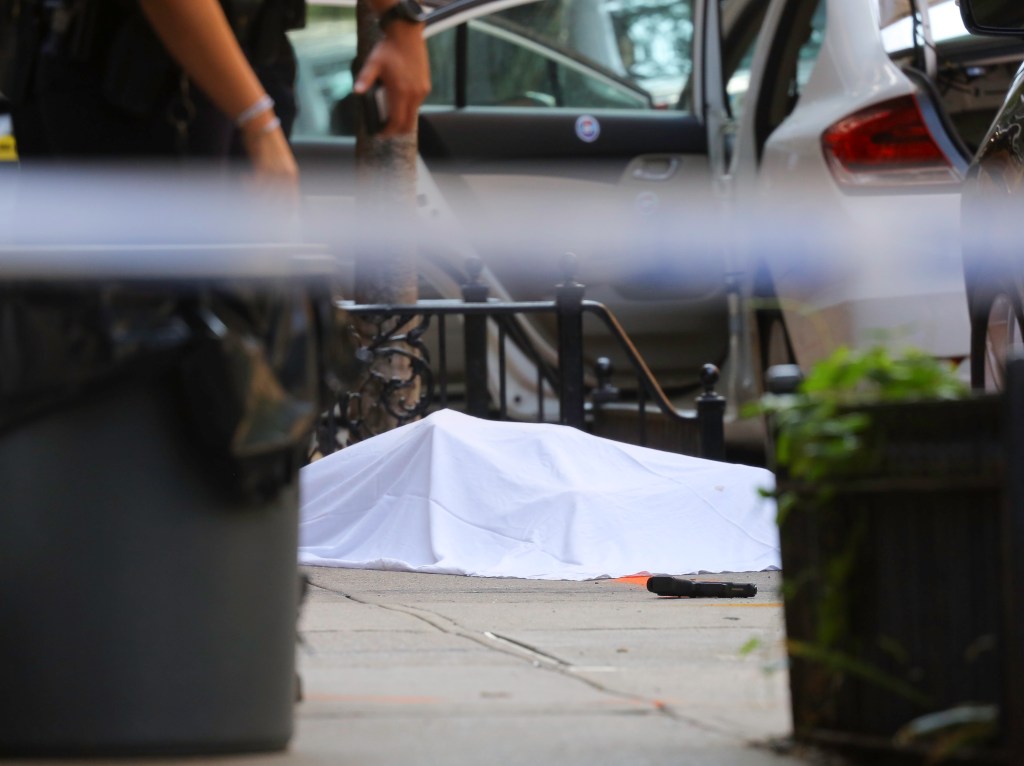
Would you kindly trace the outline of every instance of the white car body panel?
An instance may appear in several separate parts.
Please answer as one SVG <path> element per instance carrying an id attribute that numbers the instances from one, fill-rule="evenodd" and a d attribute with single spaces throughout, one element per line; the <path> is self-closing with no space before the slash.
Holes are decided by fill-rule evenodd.
<path id="1" fill-rule="evenodd" d="M 923 194 L 894 189 L 892 193 L 850 194 L 840 189 L 826 163 L 821 142 L 823 132 L 837 121 L 865 107 L 916 92 L 914 87 L 888 56 L 882 41 L 873 0 L 827 0 L 826 34 L 816 64 L 794 110 L 769 136 L 758 168 L 753 109 L 748 109 L 739 131 L 733 186 L 741 211 L 760 205 L 758 220 L 778 221 L 784 226 L 811 225 L 807 216 L 816 210 L 828 215 L 829 231 L 820 232 L 820 251 L 802 256 L 773 258 L 768 263 L 799 364 L 805 368 L 839 345 L 861 345 L 878 340 L 878 331 L 889 333 L 891 343 L 915 345 L 939 357 L 963 358 L 969 347 L 969 330 L 959 245 L 959 192 Z M 751 98 L 762 89 L 770 35 L 764 35 L 755 56 L 751 80 Z M 764 28 L 777 29 L 786 0 L 775 0 L 769 11 Z M 823 279 L 808 279 L 809 271 Z"/>

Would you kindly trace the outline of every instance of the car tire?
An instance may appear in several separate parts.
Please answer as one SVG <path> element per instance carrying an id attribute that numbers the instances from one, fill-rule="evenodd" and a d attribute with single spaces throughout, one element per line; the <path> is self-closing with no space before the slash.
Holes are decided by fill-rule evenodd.
<path id="1" fill-rule="evenodd" d="M 1002 391 L 1005 387 L 1005 369 L 1007 357 L 1024 352 L 1024 318 L 1020 298 L 1005 291 L 995 292 L 984 311 L 976 313 L 972 325 L 971 354 L 971 384 L 976 389 L 991 392 Z"/>

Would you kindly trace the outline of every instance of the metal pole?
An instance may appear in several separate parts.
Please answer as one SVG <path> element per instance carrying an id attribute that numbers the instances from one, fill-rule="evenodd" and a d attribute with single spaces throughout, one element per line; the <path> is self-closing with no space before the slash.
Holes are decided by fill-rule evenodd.
<path id="1" fill-rule="evenodd" d="M 488 378 L 487 319 L 486 315 L 467 315 L 464 319 L 464 340 L 466 383 L 466 410 L 468 414 L 483 418 L 488 416 L 489 403 Z M 479 258 L 467 259 L 466 268 L 468 282 L 462 286 L 462 296 L 465 303 L 482 303 L 488 300 L 489 288 L 480 282 L 483 265 Z"/>
<path id="2" fill-rule="evenodd" d="M 557 287 L 556 300 L 558 335 L 558 348 L 560 379 L 560 423 L 582 429 L 584 425 L 584 384 L 582 303 L 585 287 L 574 279 L 578 259 L 573 253 L 567 253 L 563 260 L 564 282 Z"/>
<path id="3" fill-rule="evenodd" d="M 448 362 L 447 345 L 447 317 L 442 314 L 438 316 L 438 356 L 440 392 L 440 406 L 443 409 L 448 407 L 448 371 L 447 366 Z"/>
<path id="4" fill-rule="evenodd" d="M 707 364 L 701 370 L 700 380 L 705 392 L 697 397 L 697 413 L 700 438 L 700 456 L 711 460 L 723 460 L 725 456 L 724 421 L 726 399 L 715 392 L 714 388 L 720 377 L 719 369 L 715 365 Z"/>

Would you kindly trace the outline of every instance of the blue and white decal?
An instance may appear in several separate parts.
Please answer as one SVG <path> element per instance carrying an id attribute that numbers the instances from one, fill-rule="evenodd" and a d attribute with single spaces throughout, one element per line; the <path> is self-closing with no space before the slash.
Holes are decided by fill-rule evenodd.
<path id="1" fill-rule="evenodd" d="M 597 119 L 590 115 L 581 115 L 576 121 L 575 128 L 577 137 L 581 140 L 587 143 L 592 143 L 597 140 L 600 134 L 600 125 Z"/>

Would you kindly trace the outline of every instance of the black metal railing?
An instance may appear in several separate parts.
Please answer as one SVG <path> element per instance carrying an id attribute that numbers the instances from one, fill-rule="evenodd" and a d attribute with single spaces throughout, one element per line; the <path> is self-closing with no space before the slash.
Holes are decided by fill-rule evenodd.
<path id="1" fill-rule="evenodd" d="M 346 315 L 374 328 L 372 339 L 361 340 L 356 355 L 374 386 L 342 393 L 338 406 L 325 415 L 317 434 L 317 448 L 323 455 L 337 449 L 336 431 L 344 430 L 357 440 L 370 436 L 352 404 L 372 394 L 397 426 L 423 416 L 433 409 L 454 406 L 447 339 L 451 318 L 462 318 L 464 363 L 461 381 L 461 409 L 476 417 L 525 420 L 522 412 L 510 413 L 508 394 L 508 352 L 510 343 L 528 362 L 535 375 L 536 410 L 530 420 L 563 424 L 648 447 L 652 421 L 658 418 L 660 428 L 675 434 L 673 443 L 656 446 L 711 459 L 723 460 L 725 451 L 724 430 L 725 399 L 714 391 L 719 375 L 717 366 L 705 364 L 699 375 L 704 392 L 695 397 L 695 410 L 681 412 L 671 401 L 620 323 L 604 304 L 584 299 L 584 286 L 573 278 L 574 259 L 567 257 L 565 280 L 557 286 L 554 301 L 499 301 L 489 298 L 489 288 L 480 282 L 481 264 L 474 260 L 467 264 L 468 279 L 461 300 L 421 300 L 414 304 L 337 304 Z M 585 366 L 583 317 L 591 314 L 608 330 L 636 376 L 635 401 L 624 402 L 611 382 L 612 366 L 607 357 L 597 359 L 589 384 Z M 533 314 L 555 317 L 557 344 L 554 352 L 540 348 L 525 319 Z M 407 377 L 372 374 L 374 360 L 396 356 L 407 358 Z M 437 361 L 432 361 L 425 337 L 435 321 Z M 497 363 L 496 391 L 492 397 L 491 363 Z M 557 418 L 548 409 L 548 400 L 557 400 Z M 496 343 L 492 344 L 488 326 L 496 330 Z"/>

